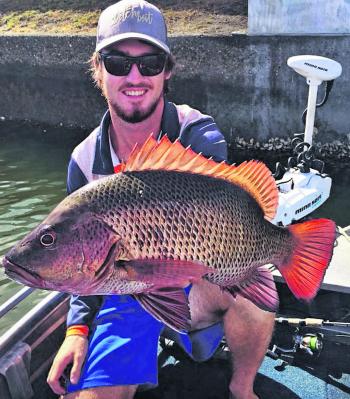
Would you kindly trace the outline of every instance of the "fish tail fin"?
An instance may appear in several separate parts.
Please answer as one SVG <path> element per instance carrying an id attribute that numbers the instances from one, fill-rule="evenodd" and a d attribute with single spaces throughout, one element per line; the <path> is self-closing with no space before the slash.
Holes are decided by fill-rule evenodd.
<path id="1" fill-rule="evenodd" d="M 333 252 L 334 243 L 336 236 L 336 226 L 334 222 L 328 219 L 317 219 L 288 226 L 291 236 L 293 248 L 290 255 L 286 258 L 277 266 L 293 294 L 299 299 L 309 300 L 313 299 L 321 285 L 324 276 L 331 259 Z"/>

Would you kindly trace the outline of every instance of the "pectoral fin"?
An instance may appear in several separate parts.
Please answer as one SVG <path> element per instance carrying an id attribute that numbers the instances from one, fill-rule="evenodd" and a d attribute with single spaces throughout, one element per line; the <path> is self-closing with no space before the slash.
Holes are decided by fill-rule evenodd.
<path id="1" fill-rule="evenodd" d="M 180 332 L 188 331 L 190 324 L 190 311 L 187 297 L 183 290 L 184 287 L 201 279 L 203 275 L 214 271 L 214 270 L 200 263 L 181 260 L 165 259 L 138 259 L 119 263 L 120 270 L 119 274 L 122 279 L 132 281 L 146 283 L 149 291 L 133 295 L 137 299 L 143 308 L 151 314 L 157 319 L 163 322 L 170 327 Z"/>
<path id="2" fill-rule="evenodd" d="M 191 283 L 198 281 L 205 274 L 214 270 L 200 263 L 180 260 L 164 259 L 138 259 L 125 262 L 122 265 L 127 273 L 127 279 L 137 281 L 142 281 L 151 284 L 155 287 L 185 287 Z"/>
<path id="3" fill-rule="evenodd" d="M 134 295 L 135 299 L 137 299 L 143 308 L 151 314 L 158 320 L 164 323 L 174 330 L 181 332 L 189 331 L 190 325 L 190 311 L 187 297 L 183 289 L 173 288 L 162 288 L 149 293 L 143 293 Z"/>

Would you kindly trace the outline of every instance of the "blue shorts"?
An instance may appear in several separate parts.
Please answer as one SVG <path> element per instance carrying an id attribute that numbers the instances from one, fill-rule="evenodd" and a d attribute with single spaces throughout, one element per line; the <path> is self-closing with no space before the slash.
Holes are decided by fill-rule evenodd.
<path id="1" fill-rule="evenodd" d="M 158 385 L 158 373 L 157 358 L 159 337 L 165 326 L 144 310 L 138 302 L 129 295 L 121 296 L 105 296 L 104 302 L 96 317 L 93 331 L 90 338 L 88 354 L 78 384 L 70 384 L 67 388 L 67 393 L 88 388 L 104 386 L 125 385 Z M 180 334 L 167 328 L 167 336 L 177 342 L 193 359 L 201 361 L 206 360 L 214 353 L 223 336 L 222 324 L 218 323 L 211 327 L 187 334 Z"/>

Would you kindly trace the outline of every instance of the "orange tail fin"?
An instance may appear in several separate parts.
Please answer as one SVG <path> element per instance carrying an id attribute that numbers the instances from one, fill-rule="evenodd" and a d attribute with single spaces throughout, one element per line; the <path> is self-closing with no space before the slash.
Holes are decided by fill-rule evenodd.
<path id="1" fill-rule="evenodd" d="M 311 300 L 316 294 L 319 289 L 333 253 L 334 242 L 336 235 L 336 226 L 333 221 L 326 219 L 317 219 L 297 224 L 292 225 L 287 228 L 292 236 L 294 248 L 292 253 L 287 262 L 278 266 L 278 268 L 285 279 L 289 287 L 295 296 L 300 299 Z"/>

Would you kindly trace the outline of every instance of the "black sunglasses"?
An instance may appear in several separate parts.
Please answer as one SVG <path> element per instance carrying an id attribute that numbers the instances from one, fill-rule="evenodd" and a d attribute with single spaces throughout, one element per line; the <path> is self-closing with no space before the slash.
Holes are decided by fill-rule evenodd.
<path id="1" fill-rule="evenodd" d="M 99 53 L 104 63 L 107 72 L 115 76 L 126 76 L 129 74 L 133 64 L 136 64 L 142 76 L 154 76 L 160 74 L 164 69 L 167 58 L 166 54 L 162 53 L 158 54 L 152 54 L 135 57 L 128 56 L 120 54 L 106 53 Z"/>

